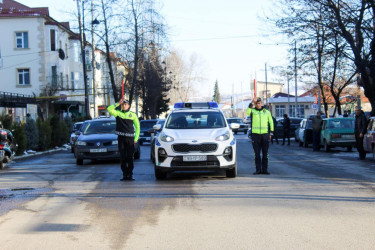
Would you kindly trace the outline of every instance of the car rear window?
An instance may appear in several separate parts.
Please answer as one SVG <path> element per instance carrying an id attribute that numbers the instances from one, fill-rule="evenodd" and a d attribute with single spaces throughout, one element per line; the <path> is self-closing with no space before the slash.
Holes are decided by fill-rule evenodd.
<path id="1" fill-rule="evenodd" d="M 180 112 L 172 113 L 169 117 L 166 123 L 166 128 L 171 129 L 203 129 L 218 128 L 222 128 L 226 126 L 225 121 L 223 115 L 219 112 L 207 112 L 201 111 L 203 112 Z"/>
<path id="2" fill-rule="evenodd" d="M 142 129 L 149 129 L 153 128 L 153 127 L 156 123 L 158 121 L 140 121 L 141 130 Z"/>
<path id="3" fill-rule="evenodd" d="M 344 119 L 342 120 L 332 120 L 328 121 L 328 125 L 327 128 L 330 129 L 343 129 L 348 128 L 353 129 L 355 124 L 355 122 L 354 120 Z"/>
<path id="4" fill-rule="evenodd" d="M 115 133 L 116 125 L 116 121 L 98 121 L 96 122 L 91 122 L 86 125 L 83 131 L 84 136 L 85 135 L 92 134 L 114 133 Z"/>

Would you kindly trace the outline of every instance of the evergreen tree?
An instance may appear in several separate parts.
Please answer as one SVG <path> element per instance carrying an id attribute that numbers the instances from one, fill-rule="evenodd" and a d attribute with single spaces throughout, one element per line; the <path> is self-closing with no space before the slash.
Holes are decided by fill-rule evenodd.
<path id="1" fill-rule="evenodd" d="M 213 101 L 219 103 L 221 102 L 220 92 L 219 89 L 218 82 L 217 79 L 215 83 L 214 90 Z"/>
<path id="2" fill-rule="evenodd" d="M 27 149 L 37 150 L 38 149 L 39 137 L 38 129 L 36 125 L 36 123 L 31 117 L 27 117 L 26 120 L 25 132 L 27 140 Z"/>

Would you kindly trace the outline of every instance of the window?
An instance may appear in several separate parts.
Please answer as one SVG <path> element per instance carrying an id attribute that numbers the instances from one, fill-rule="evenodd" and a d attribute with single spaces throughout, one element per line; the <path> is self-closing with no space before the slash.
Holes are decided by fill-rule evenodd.
<path id="1" fill-rule="evenodd" d="M 30 85 L 30 70 L 28 69 L 19 69 L 17 70 L 18 72 L 18 84 L 21 85 Z"/>
<path id="2" fill-rule="evenodd" d="M 63 73 L 60 72 L 60 88 L 63 89 L 64 89 L 63 82 Z"/>
<path id="3" fill-rule="evenodd" d="M 68 46 L 65 42 L 65 53 L 67 59 L 68 57 Z"/>
<path id="4" fill-rule="evenodd" d="M 56 31 L 53 29 L 51 29 L 50 32 L 50 43 L 51 41 L 50 48 L 51 46 L 51 51 L 55 51 L 56 49 Z"/>
<path id="5" fill-rule="evenodd" d="M 275 113 L 276 117 L 284 117 L 282 116 L 286 113 L 286 109 L 285 105 L 275 105 Z"/>
<path id="6" fill-rule="evenodd" d="M 28 32 L 16 32 L 16 48 L 29 48 L 28 43 Z"/>
<path id="7" fill-rule="evenodd" d="M 75 88 L 75 83 L 74 78 L 75 80 L 74 73 L 75 72 L 71 72 L 71 87 L 74 92 Z"/>
<path id="8" fill-rule="evenodd" d="M 305 115 L 305 105 L 297 105 L 297 116 L 295 113 L 295 105 L 290 105 L 289 108 L 289 116 L 292 117 L 302 117 L 302 119 Z"/>
<path id="9" fill-rule="evenodd" d="M 69 77 L 67 73 L 66 76 L 66 88 L 69 89 Z"/>
<path id="10" fill-rule="evenodd" d="M 51 83 L 53 87 L 57 87 L 57 68 L 56 66 L 52 66 L 51 69 L 51 81 L 52 79 Z"/>

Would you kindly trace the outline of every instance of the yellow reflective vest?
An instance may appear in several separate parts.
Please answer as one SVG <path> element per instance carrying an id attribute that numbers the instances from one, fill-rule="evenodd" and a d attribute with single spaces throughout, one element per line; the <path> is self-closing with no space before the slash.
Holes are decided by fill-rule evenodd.
<path id="1" fill-rule="evenodd" d="M 134 141 L 138 141 L 140 132 L 140 124 L 138 119 L 135 113 L 130 111 L 125 112 L 121 110 L 116 110 L 116 109 L 119 105 L 118 103 L 114 103 L 116 104 L 110 106 L 107 108 L 108 112 L 116 118 L 116 129 L 115 133 L 118 135 L 126 137 L 134 137 Z"/>
<path id="2" fill-rule="evenodd" d="M 246 114 L 247 113 L 251 118 L 251 133 L 260 134 L 266 134 L 274 131 L 274 125 L 272 116 L 269 110 L 268 110 L 263 107 L 261 108 L 263 109 L 259 110 L 254 108 L 247 108 Z"/>

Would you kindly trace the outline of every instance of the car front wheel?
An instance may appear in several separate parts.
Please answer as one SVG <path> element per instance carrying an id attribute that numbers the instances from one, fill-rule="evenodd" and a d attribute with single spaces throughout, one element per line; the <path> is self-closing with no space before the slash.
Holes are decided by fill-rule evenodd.
<path id="1" fill-rule="evenodd" d="M 235 178 L 237 175 L 237 163 L 235 163 L 233 168 L 231 169 L 227 169 L 226 172 L 226 177 L 231 178 Z"/>
<path id="2" fill-rule="evenodd" d="M 167 173 L 162 171 L 156 168 L 158 167 L 154 166 L 155 178 L 158 180 L 162 180 L 166 179 Z"/>
<path id="3" fill-rule="evenodd" d="M 76 160 L 76 164 L 79 165 L 83 165 L 83 159 L 78 159 L 78 157 Z"/>

